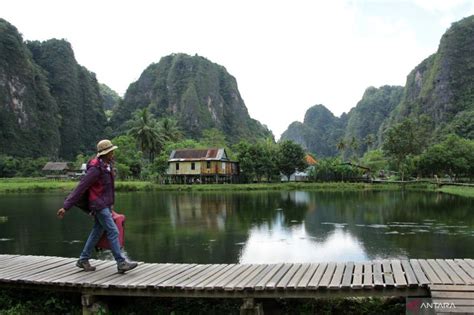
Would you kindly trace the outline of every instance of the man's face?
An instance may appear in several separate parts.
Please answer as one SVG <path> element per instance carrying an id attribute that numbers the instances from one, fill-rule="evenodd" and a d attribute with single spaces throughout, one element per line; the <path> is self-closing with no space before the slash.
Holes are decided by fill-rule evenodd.
<path id="1" fill-rule="evenodd" d="M 111 151 L 105 155 L 105 158 L 110 161 L 113 160 L 114 156 L 114 150 Z"/>

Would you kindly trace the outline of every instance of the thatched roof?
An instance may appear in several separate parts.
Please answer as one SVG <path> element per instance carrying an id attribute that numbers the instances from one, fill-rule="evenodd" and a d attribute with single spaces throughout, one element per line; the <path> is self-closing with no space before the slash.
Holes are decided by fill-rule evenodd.
<path id="1" fill-rule="evenodd" d="M 60 171 L 69 170 L 69 167 L 67 162 L 48 162 L 43 168 L 42 170 L 45 171 Z"/>

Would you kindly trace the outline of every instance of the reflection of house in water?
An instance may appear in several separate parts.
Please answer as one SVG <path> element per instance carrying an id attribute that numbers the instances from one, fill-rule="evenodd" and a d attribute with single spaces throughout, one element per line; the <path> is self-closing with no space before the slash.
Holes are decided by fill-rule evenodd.
<path id="1" fill-rule="evenodd" d="M 191 228 L 216 230 L 221 231 L 225 230 L 225 221 L 228 215 L 233 214 L 235 206 L 232 200 L 223 195 L 207 194 L 171 194 L 167 196 L 170 198 L 169 207 L 169 212 L 172 226 L 188 227 Z"/>

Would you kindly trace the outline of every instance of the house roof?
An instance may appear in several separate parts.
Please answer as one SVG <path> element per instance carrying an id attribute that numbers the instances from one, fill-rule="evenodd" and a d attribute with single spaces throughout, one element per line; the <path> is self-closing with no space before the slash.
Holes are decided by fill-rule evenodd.
<path id="1" fill-rule="evenodd" d="M 208 160 L 224 160 L 228 161 L 228 158 L 224 148 L 210 148 L 208 149 L 183 149 L 173 150 L 171 153 L 168 162 L 178 161 L 185 161 Z"/>
<path id="2" fill-rule="evenodd" d="M 305 157 L 305 160 L 308 165 L 313 165 L 317 164 L 317 162 L 311 155 L 307 154 Z"/>
<path id="3" fill-rule="evenodd" d="M 68 170 L 69 168 L 68 163 L 66 162 L 47 162 L 45 166 L 44 166 L 42 170 L 45 171 L 59 171 Z"/>

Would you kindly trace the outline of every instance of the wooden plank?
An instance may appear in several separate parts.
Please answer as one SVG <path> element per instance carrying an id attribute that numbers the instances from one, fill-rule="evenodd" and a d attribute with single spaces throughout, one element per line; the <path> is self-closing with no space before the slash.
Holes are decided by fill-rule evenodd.
<path id="1" fill-rule="evenodd" d="M 450 259 L 446 259 L 447 264 L 451 267 L 462 280 L 467 284 L 474 284 L 474 280 L 462 269 L 461 269 L 459 265 L 454 262 L 454 260 Z"/>
<path id="2" fill-rule="evenodd" d="M 403 272 L 400 260 L 391 260 L 391 265 L 395 282 L 395 287 L 399 288 L 403 288 L 407 287 L 407 282 L 405 278 L 405 276 Z"/>
<path id="3" fill-rule="evenodd" d="M 101 273 L 97 273 L 98 277 L 90 280 L 85 283 L 81 283 L 83 287 L 91 287 L 98 288 L 96 287 L 105 288 L 109 288 L 108 282 L 115 280 L 119 278 L 129 277 L 137 275 L 141 272 L 143 263 L 138 261 L 138 265 L 135 269 L 125 272 L 127 273 L 118 273 L 116 265 L 108 269 L 104 269 Z"/>
<path id="4" fill-rule="evenodd" d="M 401 262 L 405 275 L 408 286 L 409 287 L 414 287 L 418 286 L 418 281 L 412 268 L 408 260 L 402 260 Z"/>
<path id="5" fill-rule="evenodd" d="M 110 277 L 104 278 L 93 283 L 95 283 L 101 288 L 117 287 L 128 288 L 128 286 L 124 283 L 126 283 L 142 278 L 144 273 L 150 272 L 153 268 L 155 264 L 148 264 L 142 263 L 134 269 L 123 274 L 113 273 Z"/>
<path id="6" fill-rule="evenodd" d="M 454 284 L 465 284 L 465 283 L 456 273 L 448 264 L 444 259 L 436 259 L 436 261 L 438 264 L 443 270 L 447 274 Z"/>
<path id="7" fill-rule="evenodd" d="M 235 289 L 240 291 L 246 289 L 253 289 L 254 285 L 250 283 L 252 283 L 252 282 L 256 283 L 261 277 L 258 276 L 263 276 L 270 267 L 270 266 L 263 264 L 259 264 L 261 265 L 254 265 L 258 267 L 252 271 L 247 277 L 243 279 L 235 285 Z"/>
<path id="8" fill-rule="evenodd" d="M 472 267 L 470 268 L 474 268 L 474 260 L 472 259 L 465 259 L 465 261 Z"/>
<path id="9" fill-rule="evenodd" d="M 330 288 L 328 289 L 339 289 L 341 285 L 342 281 L 343 274 L 345 267 L 345 263 L 337 263 L 335 271 L 331 281 L 328 287 Z"/>
<path id="10" fill-rule="evenodd" d="M 455 259 L 455 261 L 460 267 L 461 268 L 473 279 L 474 279 L 474 268 L 469 265 L 465 260 L 461 259 Z"/>
<path id="11" fill-rule="evenodd" d="M 84 272 L 84 275 L 81 277 L 80 273 L 78 278 L 77 276 L 73 279 L 68 279 L 68 282 L 64 279 L 58 279 L 61 281 L 60 284 L 77 286 L 78 285 L 88 288 L 93 287 L 100 287 L 102 283 L 107 279 L 112 276 L 117 276 L 117 267 L 115 262 L 109 262 L 106 267 L 102 268 L 101 270 L 97 270 L 94 272 Z M 137 269 L 130 271 L 129 272 L 135 271 Z"/>
<path id="12" fill-rule="evenodd" d="M 474 300 L 472 299 L 432 299 L 432 302 L 435 303 L 454 303 L 456 307 L 461 306 L 474 306 Z"/>
<path id="13" fill-rule="evenodd" d="M 225 285 L 241 275 L 246 270 L 252 265 L 249 264 L 245 264 L 241 265 L 237 265 L 239 266 L 231 273 L 224 277 L 219 281 L 215 284 L 213 288 L 211 288 L 207 286 L 206 287 L 207 290 L 215 289 L 217 290 L 224 289 Z"/>
<path id="14" fill-rule="evenodd" d="M 289 270 L 277 284 L 276 287 L 278 289 L 285 289 L 290 281 L 299 269 L 301 268 L 302 264 L 293 264 L 291 268 Z"/>
<path id="15" fill-rule="evenodd" d="M 318 287 L 325 288 L 327 288 L 329 285 L 333 276 L 334 272 L 336 268 L 336 263 L 328 263 L 327 267 L 323 274 L 321 279 L 318 285 Z"/>
<path id="16" fill-rule="evenodd" d="M 466 306 L 462 306 L 458 307 L 450 309 L 446 309 L 445 308 L 446 312 L 440 311 L 439 310 L 435 313 L 438 315 L 442 315 L 455 314 L 457 313 L 465 315 L 470 314 L 474 314 L 474 307 Z"/>
<path id="17" fill-rule="evenodd" d="M 219 271 L 215 273 L 215 274 L 199 283 L 194 286 L 194 290 L 204 290 L 208 284 L 215 283 L 216 283 L 217 279 L 225 274 L 229 272 L 237 266 L 236 264 L 229 264 Z"/>
<path id="18" fill-rule="evenodd" d="M 265 290 L 266 289 L 272 290 L 275 289 L 277 284 L 284 276 L 292 266 L 292 264 L 284 264 L 280 269 L 268 282 L 265 286 Z"/>
<path id="19" fill-rule="evenodd" d="M 73 263 L 75 259 L 66 258 L 62 258 L 57 260 L 56 259 L 50 260 L 46 262 L 41 262 L 35 265 L 29 265 L 27 269 L 22 269 L 17 271 L 17 272 L 7 276 L 3 279 L 10 281 L 14 281 L 19 280 L 23 278 L 46 271 L 49 271 L 51 268 L 51 266 L 57 266 L 69 264 Z"/>
<path id="20" fill-rule="evenodd" d="M 163 270 L 143 281 L 135 287 L 140 288 L 155 288 L 156 285 L 181 273 L 189 269 L 193 268 L 196 264 L 171 264 Z"/>
<path id="21" fill-rule="evenodd" d="M 55 283 L 62 284 L 64 278 L 68 278 L 72 276 L 78 276 L 83 277 L 86 272 L 82 269 L 75 266 L 75 260 L 69 264 L 57 267 L 53 270 L 51 272 L 38 274 L 28 278 L 27 280 L 30 282 L 41 284 Z M 107 262 L 102 261 L 94 265 L 100 270 L 99 267 L 100 267 Z"/>
<path id="22" fill-rule="evenodd" d="M 390 262 L 391 261 L 385 260 L 382 261 L 383 274 L 384 282 L 386 287 L 394 287 L 395 285 L 394 277 L 392 268 Z"/>
<path id="23" fill-rule="evenodd" d="M 317 269 L 319 265 L 320 264 L 310 264 L 309 268 L 307 269 L 299 282 L 297 283 L 296 288 L 296 289 L 300 290 L 301 289 L 306 289 L 310 281 Z"/>
<path id="24" fill-rule="evenodd" d="M 225 268 L 228 265 L 224 264 L 217 264 L 219 265 L 214 265 L 199 277 L 192 279 L 191 281 L 182 283 L 181 289 L 182 288 L 183 288 L 187 290 L 194 289 L 196 285 L 200 284 L 201 283 L 214 276 L 218 272 Z"/>
<path id="25" fill-rule="evenodd" d="M 240 283 L 249 281 L 248 280 L 248 276 L 253 273 L 257 268 L 258 270 L 259 265 L 255 264 L 250 264 L 249 268 L 248 268 L 242 273 L 240 275 L 229 282 L 224 286 L 224 290 L 229 291 L 235 290 L 235 287 Z"/>
<path id="26" fill-rule="evenodd" d="M 314 290 L 318 288 L 320 284 L 320 282 L 323 276 L 327 269 L 328 265 L 328 263 L 320 263 L 318 266 L 318 267 L 314 274 L 311 278 L 307 286 L 307 289 L 311 289 Z M 329 278 L 328 282 L 326 285 L 326 286 L 329 284 L 330 278 Z"/>
<path id="27" fill-rule="evenodd" d="M 362 265 L 364 266 L 363 283 L 363 288 L 372 288 L 374 287 L 373 274 L 373 264 L 370 262 L 366 262 Z"/>
<path id="28" fill-rule="evenodd" d="M 225 272 L 216 277 L 206 284 L 204 287 L 205 290 L 211 290 L 218 286 L 222 287 L 222 283 L 227 283 L 228 279 L 234 279 L 232 278 L 241 271 L 242 267 L 242 266 L 237 264 L 233 264 L 231 269 L 230 267 L 226 272 Z"/>
<path id="29" fill-rule="evenodd" d="M 182 283 L 187 281 L 207 270 L 211 265 L 197 265 L 181 273 L 174 277 L 168 279 L 156 285 L 155 284 L 155 288 L 173 288 L 176 286 L 180 286 Z"/>
<path id="30" fill-rule="evenodd" d="M 364 286 L 362 284 L 363 276 L 363 269 L 364 265 L 361 263 L 356 261 L 354 271 L 352 285 L 350 286 L 354 289 L 360 289 Z"/>
<path id="31" fill-rule="evenodd" d="M 433 269 L 438 276 L 442 283 L 447 284 L 453 284 L 453 282 L 451 279 L 441 267 L 434 259 L 428 259 L 427 261 L 428 263 Z"/>
<path id="32" fill-rule="evenodd" d="M 133 289 L 140 285 L 144 285 L 143 283 L 151 278 L 156 277 L 170 269 L 171 264 L 151 264 L 151 268 L 146 271 L 145 273 L 140 272 L 140 274 L 133 278 L 128 281 L 120 282 L 113 282 L 109 284 L 113 286 L 121 288 L 126 287 L 130 289 Z M 115 280 L 118 281 L 120 280 Z"/>
<path id="33" fill-rule="evenodd" d="M 418 261 L 422 269 L 432 284 L 443 284 L 443 282 L 439 278 L 435 272 L 431 267 L 426 260 L 422 259 L 419 259 Z"/>
<path id="34" fill-rule="evenodd" d="M 236 286 L 239 290 L 241 284 L 243 287 L 243 289 L 255 289 L 256 285 L 274 268 L 275 268 L 275 265 L 271 264 L 269 265 L 265 264 L 263 269 L 258 273 L 248 282 L 244 285 L 243 283 Z"/>
<path id="35" fill-rule="evenodd" d="M 474 292 L 474 286 L 464 285 L 430 285 L 429 287 L 431 291 L 459 291 Z"/>
<path id="36" fill-rule="evenodd" d="M 304 263 L 306 264 L 302 264 L 301 268 L 298 271 L 290 281 L 287 285 L 287 288 L 294 289 L 296 289 L 298 284 L 306 273 L 309 268 L 312 265 L 308 263 Z"/>
<path id="37" fill-rule="evenodd" d="M 275 264 L 277 265 L 273 265 L 272 269 L 268 271 L 268 273 L 255 284 L 255 290 L 263 290 L 272 277 L 283 267 L 283 264 Z"/>
<path id="38" fill-rule="evenodd" d="M 342 280 L 341 288 L 344 289 L 348 289 L 351 287 L 353 272 L 354 268 L 354 264 L 353 262 L 350 262 L 346 263 L 344 272 Z"/>
<path id="39" fill-rule="evenodd" d="M 375 261 L 373 264 L 373 272 L 374 284 L 375 288 L 380 288 L 384 286 L 382 268 L 382 263 L 379 261 Z"/>
<path id="40" fill-rule="evenodd" d="M 410 264 L 415 275 L 417 279 L 420 286 L 426 286 L 426 285 L 431 283 L 429 279 L 426 276 L 422 269 L 420 264 L 418 260 L 414 259 L 410 259 Z"/>
<path id="41" fill-rule="evenodd" d="M 55 257 L 49 257 L 39 256 L 37 257 L 28 257 L 28 259 L 18 260 L 20 261 L 15 261 L 15 265 L 9 267 L 2 271 L 0 277 L 4 279 L 8 279 L 17 275 L 22 274 L 26 271 L 33 269 L 31 268 L 36 268 L 36 266 L 41 266 L 41 264 L 51 264 L 59 260 Z M 58 261 L 62 261 L 65 259 L 63 258 Z"/>
<path id="42" fill-rule="evenodd" d="M 463 292 L 443 291 L 431 291 L 431 297 L 434 298 L 441 298 L 460 299 L 473 299 L 473 293 L 471 292 Z"/>

